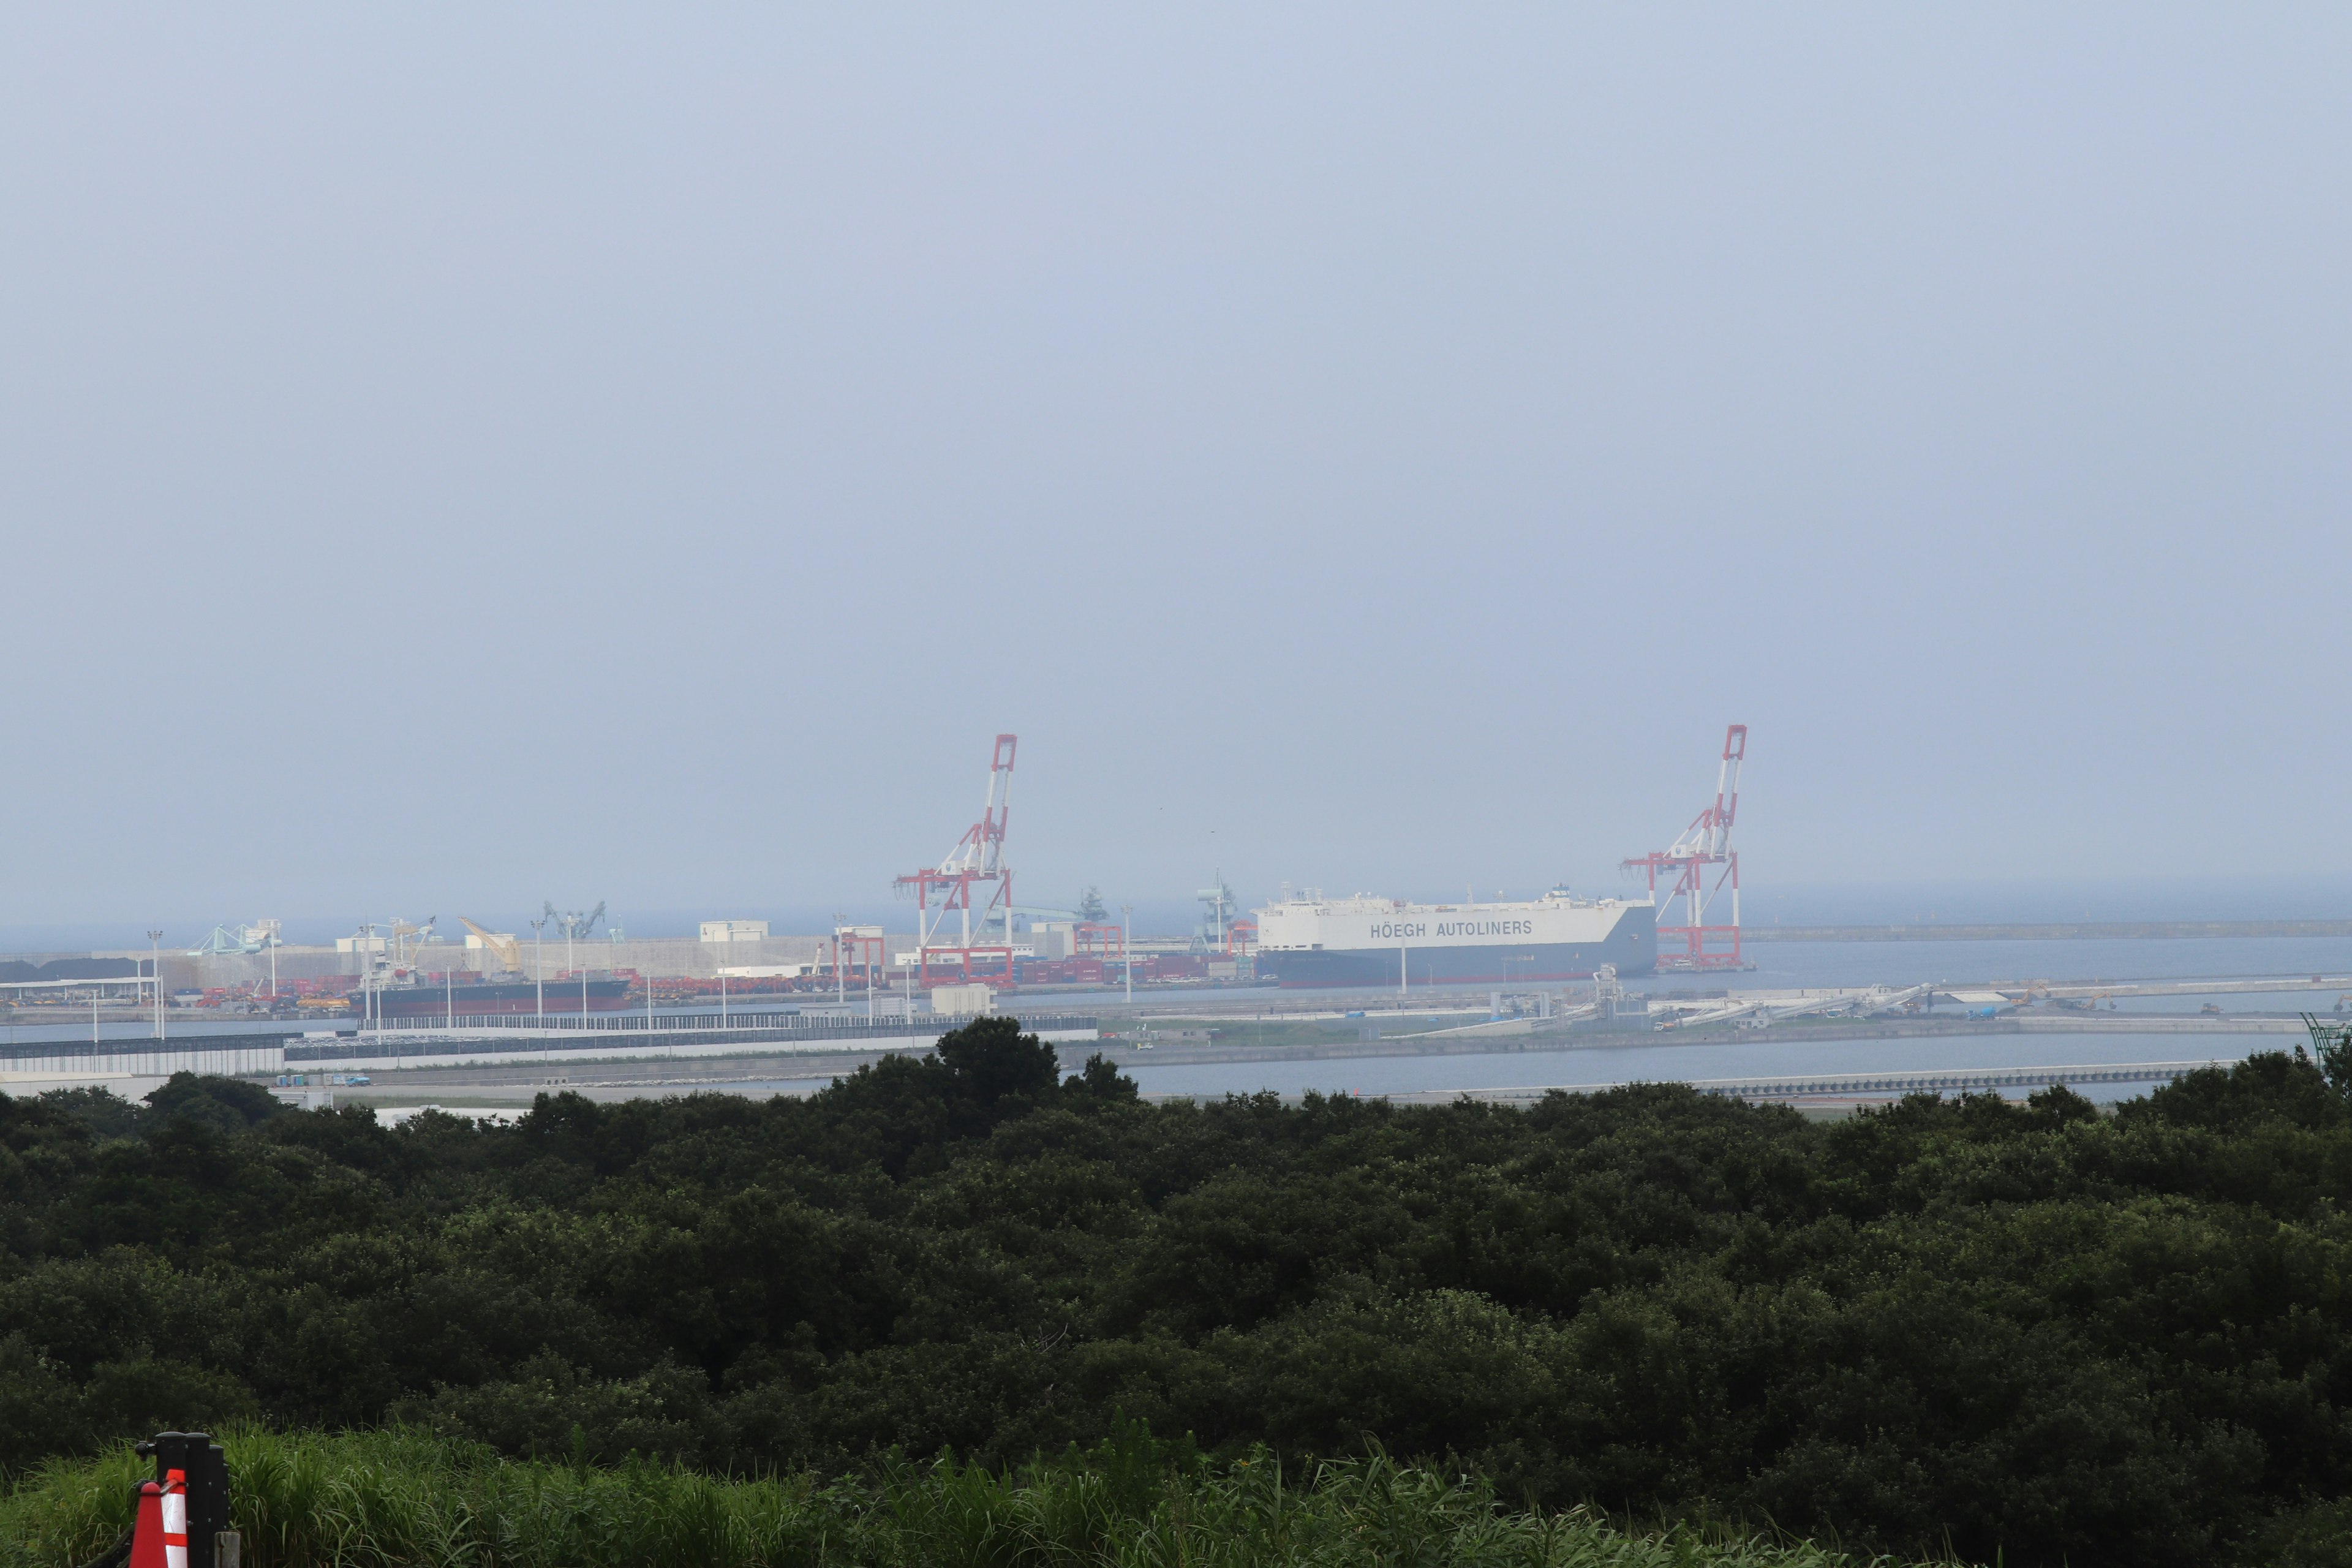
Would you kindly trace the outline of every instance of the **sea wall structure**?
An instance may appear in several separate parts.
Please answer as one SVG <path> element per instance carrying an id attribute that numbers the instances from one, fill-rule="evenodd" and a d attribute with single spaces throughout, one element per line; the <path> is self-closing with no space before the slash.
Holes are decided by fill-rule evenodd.
<path id="1" fill-rule="evenodd" d="M 872 1021 L 778 1014 L 763 1022 L 752 1017 L 723 1028 L 509 1030 L 480 1033 L 404 1031 L 299 1040 L 285 1050 L 285 1072 L 373 1072 L 521 1063 L 570 1063 L 856 1051 L 887 1053 L 929 1050 L 941 1035 L 969 1020 L 906 1019 L 886 1016 Z M 1020 1019 L 1023 1029 L 1053 1045 L 1088 1042 L 1099 1038 L 1097 1022 L 1091 1016 L 1034 1016 Z"/>
<path id="2" fill-rule="evenodd" d="M 284 1071 L 287 1035 L 194 1036 L 182 1039 L 37 1040 L 0 1043 L 0 1092 L 19 1097 L 76 1087 L 107 1087 L 131 1099 L 146 1092 L 178 1072 L 226 1076 L 260 1076 Z"/>
<path id="3" fill-rule="evenodd" d="M 715 1016 L 660 1020 L 661 1026 L 514 1028 L 478 1031 L 396 1030 L 352 1034 L 193 1036 L 182 1040 L 21 1041 L 0 1045 L 0 1093 L 20 1096 L 74 1087 L 107 1087 L 133 1099 L 178 1072 L 247 1078 L 383 1072 L 412 1068 L 808 1054 L 920 1052 L 933 1048 L 941 1035 L 970 1020 L 956 1018 L 769 1014 L 720 1021 Z M 1093 1016 L 1042 1015 L 1023 1017 L 1023 1028 L 1055 1045 L 1089 1044 L 1100 1037 Z"/>

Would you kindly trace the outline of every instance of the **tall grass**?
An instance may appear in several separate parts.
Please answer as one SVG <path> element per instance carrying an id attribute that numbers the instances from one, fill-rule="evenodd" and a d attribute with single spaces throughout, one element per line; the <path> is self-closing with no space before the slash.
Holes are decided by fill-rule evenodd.
<path id="1" fill-rule="evenodd" d="M 952 1461 L 890 1464 L 865 1480 L 824 1483 L 803 1474 L 730 1479 L 652 1462 L 598 1468 L 581 1462 L 504 1460 L 492 1451 L 409 1429 L 315 1436 L 249 1430 L 224 1437 L 248 1568 L 1266 1568 L 1281 1564 L 1444 1568 L 1821 1568 L 1848 1561 L 1814 1546 L 1712 1538 L 1685 1527 L 1656 1535 L 1629 1534 L 1590 1514 L 1507 1512 L 1480 1482 L 1374 1458 L 1320 1465 L 1301 1479 L 1263 1457 L 1215 1468 L 1136 1433 L 1004 1474 Z M 145 1468 L 126 1448 L 95 1460 L 46 1464 L 0 1498 L 0 1568 L 71 1568 L 100 1554 L 130 1522 L 131 1489 Z"/>

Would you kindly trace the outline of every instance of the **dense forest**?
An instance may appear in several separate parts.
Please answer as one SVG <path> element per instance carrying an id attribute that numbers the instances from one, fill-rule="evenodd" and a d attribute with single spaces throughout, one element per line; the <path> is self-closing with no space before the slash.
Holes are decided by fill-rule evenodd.
<path id="1" fill-rule="evenodd" d="M 1382 1454 L 1479 1476 L 1507 1500 L 1827 1532 L 1848 1547 L 2031 1563 L 2350 1561 L 2352 1465 L 2352 1114 L 2338 1073 L 2280 1053 L 2193 1076 L 2107 1114 L 2063 1089 L 2023 1103 L 1926 1096 L 1833 1122 L 1661 1085 L 1535 1105 L 1406 1108 L 1339 1097 L 1150 1104 L 1100 1058 L 1065 1079 L 1049 1047 L 992 1019 L 801 1100 L 707 1096 L 604 1105 L 555 1095 L 505 1128 L 431 1112 L 388 1130 L 367 1110 L 290 1111 L 251 1085 L 179 1078 L 139 1107 L 88 1091 L 0 1103 L 0 1464 L 15 1470 L 161 1426 L 414 1426 L 521 1457 L 590 1465 L 669 1458 L 730 1473 L 868 1474 L 892 1452 L 1007 1466 L 1133 1426 L 1231 1458 L 1262 1443 L 1286 1465 Z"/>

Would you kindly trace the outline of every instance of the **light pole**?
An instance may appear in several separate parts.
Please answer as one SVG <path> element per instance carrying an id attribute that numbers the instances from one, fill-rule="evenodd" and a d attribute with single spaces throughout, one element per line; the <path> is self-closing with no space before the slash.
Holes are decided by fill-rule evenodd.
<path id="1" fill-rule="evenodd" d="M 371 941 L 372 926 L 363 924 L 354 931 L 354 948 L 361 969 L 362 1030 L 365 1030 L 372 1016 L 372 962 Z"/>
<path id="2" fill-rule="evenodd" d="M 1132 1005 L 1131 906 L 1122 905 L 1122 965 L 1127 1004 Z"/>
<path id="3" fill-rule="evenodd" d="M 543 916 L 530 921 L 534 932 L 534 979 L 537 1000 L 537 1016 L 539 1027 L 544 1027 L 543 955 L 543 928 L 547 918 Z"/>
<path id="4" fill-rule="evenodd" d="M 163 933 L 160 929 L 149 929 L 146 932 L 151 942 L 151 972 L 154 991 L 154 1037 L 159 1042 L 165 1037 L 165 1021 L 161 986 L 160 954 L 160 938 Z"/>

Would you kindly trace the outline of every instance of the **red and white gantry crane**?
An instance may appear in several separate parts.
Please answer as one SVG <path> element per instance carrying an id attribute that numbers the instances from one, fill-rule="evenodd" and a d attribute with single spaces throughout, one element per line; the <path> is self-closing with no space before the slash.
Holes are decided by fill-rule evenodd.
<path id="1" fill-rule="evenodd" d="M 896 879 L 896 888 L 910 892 L 918 905 L 917 978 L 924 986 L 985 981 L 1010 987 L 1015 979 L 1012 944 L 1012 870 L 1005 858 L 1005 837 L 1017 737 L 1008 733 L 996 736 L 983 814 L 940 864 Z M 961 917 L 953 942 L 944 930 L 950 911 Z M 1003 940 L 987 941 L 990 921 L 997 921 Z M 974 942 L 974 909 L 978 909 L 981 942 Z"/>
<path id="2" fill-rule="evenodd" d="M 1738 856 L 1730 844 L 1748 730 L 1742 723 L 1727 726 L 1715 803 L 1700 813 L 1669 849 L 1622 862 L 1624 868 L 1646 870 L 1651 900 L 1664 921 L 1677 898 L 1684 901 L 1683 924 L 1659 924 L 1657 967 L 1662 970 L 1728 970 L 1747 967 L 1740 950 Z M 1728 888 L 1728 923 L 1708 925 L 1707 911 Z M 1658 900 L 1660 873 L 1671 873 L 1673 879 L 1664 902 Z M 1722 867 L 1708 887 L 1709 869 Z"/>

